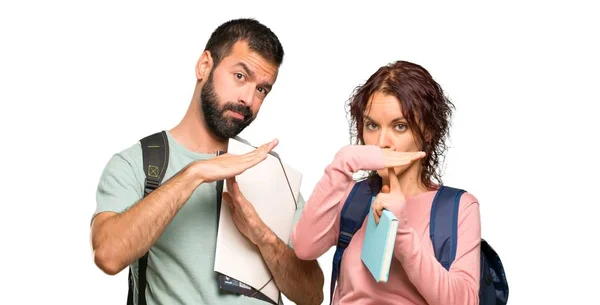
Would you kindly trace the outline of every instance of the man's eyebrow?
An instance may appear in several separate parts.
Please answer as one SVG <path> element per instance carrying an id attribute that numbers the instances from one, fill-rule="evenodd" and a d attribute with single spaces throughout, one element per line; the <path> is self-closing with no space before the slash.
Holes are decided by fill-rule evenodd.
<path id="1" fill-rule="evenodd" d="M 248 75 L 250 77 L 254 77 L 255 75 L 253 71 L 244 63 L 243 62 L 239 62 L 233 67 L 237 66 L 241 67 Z M 269 83 L 264 83 L 259 85 L 265 88 L 269 91 L 272 89 L 273 84 Z"/>
<path id="2" fill-rule="evenodd" d="M 240 62 L 235 65 L 236 66 L 238 66 L 242 67 L 245 72 L 251 77 L 255 76 L 254 75 L 254 72 L 251 70 L 249 68 L 245 63 L 241 62 Z"/>

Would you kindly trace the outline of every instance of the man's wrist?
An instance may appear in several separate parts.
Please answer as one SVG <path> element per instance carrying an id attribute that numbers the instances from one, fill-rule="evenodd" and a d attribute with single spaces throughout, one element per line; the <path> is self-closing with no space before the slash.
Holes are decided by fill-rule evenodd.
<path id="1" fill-rule="evenodd" d="M 203 173 L 201 161 L 197 161 L 193 162 L 186 168 L 185 173 L 193 182 L 194 180 L 194 184 L 199 185 L 205 182 L 205 179 Z"/>
<path id="2" fill-rule="evenodd" d="M 279 240 L 279 239 L 277 235 L 265 225 L 265 229 L 264 233 L 261 238 L 257 241 L 257 246 L 260 248 L 266 248 L 276 246 Z"/>

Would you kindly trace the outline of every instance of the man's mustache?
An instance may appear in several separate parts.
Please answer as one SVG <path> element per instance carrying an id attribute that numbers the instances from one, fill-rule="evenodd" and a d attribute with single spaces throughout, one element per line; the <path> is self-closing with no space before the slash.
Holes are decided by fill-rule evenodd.
<path id="1" fill-rule="evenodd" d="M 223 107 L 222 112 L 224 112 L 228 110 L 239 113 L 240 114 L 244 116 L 244 120 L 246 120 L 251 119 L 253 114 L 249 107 L 244 106 L 240 104 L 230 103 L 228 103 Z"/>

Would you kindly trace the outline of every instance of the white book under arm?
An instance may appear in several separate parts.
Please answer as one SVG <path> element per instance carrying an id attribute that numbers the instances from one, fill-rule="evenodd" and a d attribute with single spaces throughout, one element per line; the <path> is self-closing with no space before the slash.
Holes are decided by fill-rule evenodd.
<path id="1" fill-rule="evenodd" d="M 296 211 L 302 177 L 302 173 L 283 162 L 277 153 L 271 152 L 265 160 L 235 177 L 241 192 L 252 205 L 262 220 L 283 242 L 287 243 L 291 235 L 293 218 Z M 276 285 L 272 276 L 257 247 L 241 234 L 233 222 L 229 207 L 223 202 L 220 206 L 214 271 L 222 274 L 219 285 L 222 289 L 241 293 L 259 298 L 268 298 L 271 303 L 277 304 L 280 300 L 280 292 Z M 243 139 L 237 137 L 229 140 L 228 153 L 235 154 L 243 154 L 251 151 L 256 148 Z M 227 191 L 226 183 L 222 182 L 222 191 Z"/>

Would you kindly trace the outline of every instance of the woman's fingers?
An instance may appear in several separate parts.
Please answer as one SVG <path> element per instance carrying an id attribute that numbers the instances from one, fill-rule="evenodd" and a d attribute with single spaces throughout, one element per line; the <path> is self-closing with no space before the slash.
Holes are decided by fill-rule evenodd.
<path id="1" fill-rule="evenodd" d="M 373 204 L 373 212 L 376 223 L 379 223 L 379 221 L 383 212 L 383 208 L 384 210 L 387 206 L 386 202 L 380 198 L 376 198 L 376 199 Z"/>
<path id="2" fill-rule="evenodd" d="M 400 152 L 394 151 L 390 149 L 383 149 L 384 155 L 384 167 L 388 168 L 391 167 L 396 167 L 409 165 L 411 163 L 424 157 L 426 153 L 421 151 L 417 152 Z"/>

